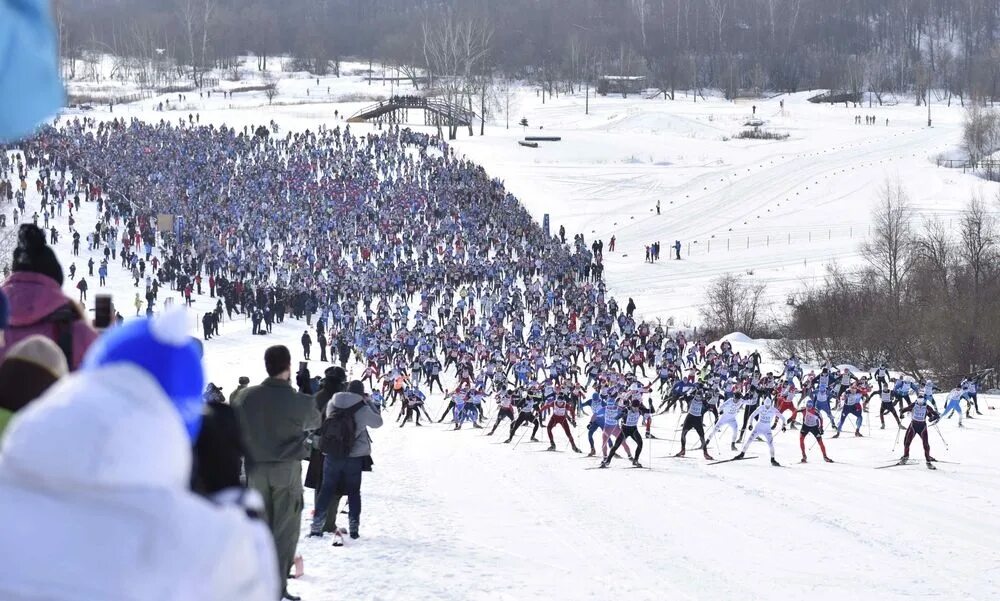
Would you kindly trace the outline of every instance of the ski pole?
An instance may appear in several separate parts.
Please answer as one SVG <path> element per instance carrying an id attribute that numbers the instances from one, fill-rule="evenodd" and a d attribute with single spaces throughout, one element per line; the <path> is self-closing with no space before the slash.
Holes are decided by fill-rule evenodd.
<path id="1" fill-rule="evenodd" d="M 896 448 L 898 444 L 900 434 L 903 430 L 899 428 L 897 428 L 897 435 L 891 452 L 894 454 Z"/>
<path id="2" fill-rule="evenodd" d="M 516 450 L 517 447 L 523 438 L 526 432 L 527 432 L 527 427 L 522 433 L 515 444 L 512 450 Z"/>
<path id="3" fill-rule="evenodd" d="M 483 436 L 487 435 L 488 431 L 489 432 L 490 428 L 497 419 L 499 419 L 499 414 L 489 422 L 484 430 Z"/>
<path id="4" fill-rule="evenodd" d="M 935 423 L 934 426 L 935 429 L 938 433 L 941 438 L 946 450 L 950 450 L 948 443 L 945 440 L 939 428 L 937 423 Z"/>

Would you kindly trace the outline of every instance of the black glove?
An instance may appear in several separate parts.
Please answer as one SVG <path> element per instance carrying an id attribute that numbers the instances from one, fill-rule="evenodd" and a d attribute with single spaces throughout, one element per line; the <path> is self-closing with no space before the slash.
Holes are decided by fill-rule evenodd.
<path id="1" fill-rule="evenodd" d="M 237 418 L 233 409 L 226 403 L 210 402 L 205 405 L 205 413 L 199 435 L 193 449 L 193 461 L 190 490 L 207 497 L 226 488 L 241 486 L 240 477 L 241 466 L 245 451 Z"/>

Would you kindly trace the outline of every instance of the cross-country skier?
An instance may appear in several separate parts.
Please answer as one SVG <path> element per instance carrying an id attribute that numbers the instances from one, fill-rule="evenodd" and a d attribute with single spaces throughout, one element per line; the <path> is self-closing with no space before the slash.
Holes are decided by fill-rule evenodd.
<path id="1" fill-rule="evenodd" d="M 505 419 L 509 419 L 513 425 L 515 418 L 513 408 L 513 402 L 509 393 L 503 391 L 497 393 L 496 401 L 498 405 L 498 412 L 492 429 L 487 435 L 492 436 L 500 424 Z"/>
<path id="2" fill-rule="evenodd" d="M 577 446 L 570 430 L 567 419 L 575 424 L 575 406 L 571 399 L 559 391 L 554 397 L 543 404 L 541 411 L 545 412 L 551 409 L 552 415 L 547 426 L 547 431 L 550 442 L 549 450 L 553 452 L 556 448 L 553 436 L 553 430 L 556 425 L 561 425 L 568 438 L 573 451 L 577 453 L 582 453 Z"/>
<path id="3" fill-rule="evenodd" d="M 534 398 L 530 396 L 526 396 L 519 401 L 519 413 L 517 418 L 511 425 L 508 439 L 504 443 L 510 443 L 521 425 L 527 423 L 533 424 L 533 430 L 531 436 L 531 442 L 538 442 L 536 435 L 540 426 L 540 422 L 536 410 L 536 402 Z"/>
<path id="4" fill-rule="evenodd" d="M 721 408 L 722 412 L 718 420 L 707 434 L 707 439 L 712 439 L 716 433 L 725 427 L 732 427 L 732 433 L 731 450 L 736 451 L 736 440 L 740 429 L 736 416 L 742 407 L 744 402 L 742 398 L 734 396 L 723 401 Z"/>
<path id="5" fill-rule="evenodd" d="M 704 458 L 708 460 L 715 459 L 708 453 L 704 431 L 703 420 L 706 405 L 704 391 L 699 389 L 691 398 L 689 403 L 687 415 L 685 418 L 680 437 L 681 449 L 674 457 L 684 457 L 686 452 L 686 435 L 693 428 L 698 435 L 702 446 L 698 447 L 703 451 Z"/>
<path id="6" fill-rule="evenodd" d="M 832 438 L 839 438 L 844 423 L 848 415 L 852 415 L 856 417 L 857 427 L 855 433 L 855 437 L 863 437 L 860 431 L 863 419 L 862 406 L 864 401 L 864 397 L 859 390 L 856 384 L 851 384 L 844 401 L 840 420 L 837 426 L 837 431 Z"/>
<path id="7" fill-rule="evenodd" d="M 829 463 L 833 463 L 833 460 L 828 457 L 822 437 L 823 432 L 822 423 L 822 417 L 816 409 L 814 401 L 810 399 L 806 403 L 806 407 L 802 411 L 802 420 L 803 426 L 800 432 L 800 449 L 802 454 L 801 463 L 807 463 L 807 458 L 805 444 L 806 437 L 810 434 L 815 437 L 823 455 L 824 460 Z"/>
<path id="8" fill-rule="evenodd" d="M 771 424 L 776 417 L 782 422 L 782 431 L 786 430 L 786 418 L 773 406 L 773 402 L 770 397 L 765 397 L 760 406 L 752 413 L 751 419 L 756 418 L 756 423 L 750 433 L 739 454 L 734 457 L 735 460 L 743 459 L 747 449 L 754 440 L 759 436 L 763 437 L 768 445 L 770 452 L 770 461 L 772 465 L 777 466 L 781 465 L 775 460 L 775 451 L 773 443 L 773 436 L 771 428 Z"/>
<path id="9" fill-rule="evenodd" d="M 895 419 L 900 430 L 901 429 L 906 429 L 902 425 L 899 415 L 896 410 L 891 391 L 888 387 L 879 392 L 879 394 L 881 401 L 881 405 L 879 413 L 879 418 L 881 422 L 881 429 L 885 429 L 885 414 L 891 414 Z"/>
<path id="10" fill-rule="evenodd" d="M 638 431 L 638 425 L 642 418 L 643 414 L 647 412 L 647 408 L 643 406 L 640 400 L 634 400 L 626 409 L 622 419 L 623 426 L 608 454 L 602 462 L 600 467 L 607 468 L 616 454 L 617 449 L 623 444 L 626 438 L 632 438 L 636 444 L 636 449 L 631 462 L 634 467 L 642 468 L 642 466 L 639 461 L 643 446 L 643 440 Z"/>
<path id="11" fill-rule="evenodd" d="M 903 409 L 902 414 L 912 412 L 911 421 L 904 437 L 904 452 L 898 464 L 906 464 L 909 458 L 909 447 L 914 437 L 919 435 L 922 440 L 927 468 L 936 469 L 932 464 L 935 460 L 930 454 L 929 439 L 927 429 L 937 421 L 940 417 L 933 407 L 929 406 L 925 397 L 919 397 L 915 403 Z"/>
<path id="12" fill-rule="evenodd" d="M 957 413 L 959 418 L 958 426 L 961 428 L 963 427 L 961 403 L 962 397 L 962 390 L 959 386 L 949 391 L 941 417 L 950 419 L 953 413 Z M 972 419 L 971 413 L 968 418 Z"/>
<path id="13" fill-rule="evenodd" d="M 982 415 L 978 406 L 978 397 L 977 392 L 978 386 L 978 382 L 976 378 L 968 378 L 963 380 L 961 384 L 962 391 L 962 398 L 967 401 L 967 414 L 971 419 L 971 411 L 974 405 L 977 415 Z"/>

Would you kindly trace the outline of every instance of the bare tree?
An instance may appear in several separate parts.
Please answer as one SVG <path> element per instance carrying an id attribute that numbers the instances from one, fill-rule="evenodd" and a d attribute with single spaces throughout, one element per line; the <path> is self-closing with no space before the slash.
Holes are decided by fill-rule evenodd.
<path id="1" fill-rule="evenodd" d="M 269 105 L 272 104 L 273 100 L 278 94 L 278 90 L 276 78 L 271 73 L 266 73 L 264 77 L 265 85 L 264 93 L 268 100 Z"/>
<path id="2" fill-rule="evenodd" d="M 740 332 L 752 337 L 758 334 L 764 322 L 766 284 L 749 282 L 743 277 L 732 274 L 727 274 L 713 280 L 706 291 L 706 300 L 701 309 L 701 315 L 707 327 L 721 334 L 725 333 Z"/>
<path id="3" fill-rule="evenodd" d="M 998 240 L 996 220 L 987 210 L 981 198 L 975 196 L 969 202 L 960 223 L 959 234 L 959 254 L 969 273 L 973 288 L 973 295 L 978 296 L 989 272 L 996 272 L 998 263 Z"/>
<path id="4" fill-rule="evenodd" d="M 874 275 L 888 298 L 896 318 L 900 317 L 904 284 L 914 263 L 914 235 L 911 223 L 911 211 L 907 194 L 899 181 L 887 181 L 881 192 L 880 201 L 872 214 L 873 236 L 862 246 L 862 255 L 869 263 Z"/>
<path id="5" fill-rule="evenodd" d="M 474 75 L 484 63 L 488 55 L 493 34 L 493 30 L 484 19 L 460 18 L 453 13 L 449 13 L 446 18 L 432 22 L 424 21 L 422 28 L 424 61 L 428 69 L 433 73 L 449 107 L 463 107 L 471 102 L 472 95 L 476 89 Z M 449 131 L 449 139 L 456 139 L 458 126 L 455 119 L 450 118 L 448 123 Z"/>
<path id="6" fill-rule="evenodd" d="M 204 73 L 209 67 L 208 62 L 211 25 L 217 0 L 177 0 L 177 13 L 182 25 L 185 40 L 191 69 L 192 82 L 197 87 L 202 87 Z"/>
<path id="7" fill-rule="evenodd" d="M 947 290 L 949 286 L 948 279 L 950 268 L 954 260 L 955 249 L 947 228 L 939 218 L 925 222 L 923 231 L 915 240 L 914 252 L 924 271 L 930 273 L 935 287 L 942 290 Z"/>
<path id="8" fill-rule="evenodd" d="M 1000 116 L 993 110 L 974 102 L 967 109 L 963 129 L 962 146 L 970 160 L 974 164 L 993 153 L 1000 144 Z"/>

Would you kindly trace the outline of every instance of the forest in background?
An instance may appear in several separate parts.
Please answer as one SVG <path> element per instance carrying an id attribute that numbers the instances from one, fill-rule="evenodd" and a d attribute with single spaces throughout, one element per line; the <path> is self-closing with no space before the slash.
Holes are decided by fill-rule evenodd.
<path id="1" fill-rule="evenodd" d="M 593 82 L 598 75 L 645 75 L 649 86 L 672 98 L 676 90 L 717 89 L 729 97 L 822 88 L 856 94 L 870 92 L 879 103 L 903 94 L 922 102 L 931 88 L 947 102 L 992 101 L 1000 96 L 1000 3 L 993 0 L 620 0 L 110 0 L 57 0 L 56 13 L 61 53 L 70 72 L 87 53 L 104 53 L 151 62 L 164 61 L 198 86 L 207 70 L 234 67 L 240 56 L 254 54 L 262 71 L 275 56 L 293 56 L 294 67 L 318 74 L 335 73 L 345 56 L 397 67 L 420 83 L 418 73 L 452 77 L 509 77 L 531 82 L 551 95 Z"/>

